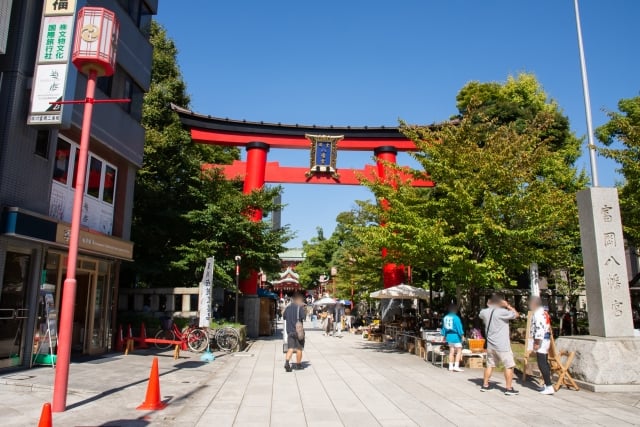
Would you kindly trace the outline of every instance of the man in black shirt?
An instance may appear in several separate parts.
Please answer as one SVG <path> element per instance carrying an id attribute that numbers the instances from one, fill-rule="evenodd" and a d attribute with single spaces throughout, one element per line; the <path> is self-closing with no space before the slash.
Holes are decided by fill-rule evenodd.
<path id="1" fill-rule="evenodd" d="M 287 341 L 288 349 L 286 355 L 285 370 L 290 373 L 292 369 L 302 369 L 301 360 L 302 362 L 302 352 L 304 348 L 304 339 L 300 340 L 298 337 L 296 330 L 296 322 L 303 322 L 306 317 L 305 306 L 302 295 L 296 294 L 291 302 L 284 312 L 285 327 L 284 331 L 287 335 Z M 294 351 L 296 352 L 296 357 L 297 363 L 292 365 L 289 363 Z"/>

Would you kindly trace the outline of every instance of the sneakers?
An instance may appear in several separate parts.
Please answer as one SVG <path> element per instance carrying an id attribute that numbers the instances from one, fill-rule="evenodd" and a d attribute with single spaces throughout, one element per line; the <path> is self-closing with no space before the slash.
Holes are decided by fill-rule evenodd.
<path id="1" fill-rule="evenodd" d="M 539 393 L 542 395 L 553 395 L 555 392 L 555 390 L 553 386 L 545 386 Z"/>
<path id="2" fill-rule="evenodd" d="M 519 395 L 519 391 L 518 391 L 513 388 L 505 390 L 504 394 L 507 396 L 514 396 Z"/>
<path id="3" fill-rule="evenodd" d="M 292 367 L 293 370 L 303 370 L 303 368 L 302 364 L 298 363 L 297 364 L 293 364 Z"/>
<path id="4" fill-rule="evenodd" d="M 492 390 L 491 386 L 489 384 L 488 386 L 482 385 L 480 391 L 483 392 L 488 392 Z"/>
<path id="5" fill-rule="evenodd" d="M 455 367 L 451 370 L 454 372 L 464 372 L 464 369 L 463 369 L 459 367 Z"/>
<path id="6" fill-rule="evenodd" d="M 286 372 L 290 372 L 292 371 L 292 367 L 289 362 L 290 361 L 286 361 L 284 367 L 286 371 Z"/>

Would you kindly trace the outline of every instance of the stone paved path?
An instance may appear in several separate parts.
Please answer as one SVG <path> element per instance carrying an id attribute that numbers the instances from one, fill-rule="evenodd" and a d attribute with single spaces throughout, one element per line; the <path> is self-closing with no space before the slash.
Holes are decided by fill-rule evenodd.
<path id="1" fill-rule="evenodd" d="M 195 354 L 174 362 L 170 357 L 160 357 L 161 392 L 170 405 L 162 411 L 144 412 L 134 410 L 143 400 L 151 358 L 150 354 L 138 351 L 130 356 L 114 355 L 93 361 L 72 365 L 68 411 L 54 415 L 54 426 L 288 426 L 474 426 L 562 425 L 603 426 L 640 425 L 640 394 L 599 394 L 562 390 L 554 396 L 542 396 L 532 389 L 519 385 L 520 396 L 506 397 L 498 389 L 488 393 L 479 393 L 480 369 L 453 374 L 434 366 L 413 355 L 396 352 L 383 344 L 371 343 L 351 334 L 341 338 L 323 337 L 319 331 L 308 331 L 304 371 L 286 373 L 283 368 L 282 340 L 258 340 L 247 352 L 221 357 L 211 364 L 203 364 Z M 50 399 L 53 376 L 49 367 L 0 376 L 0 426 L 36 425 L 42 404 Z M 499 389 L 502 377 L 495 377 Z"/>

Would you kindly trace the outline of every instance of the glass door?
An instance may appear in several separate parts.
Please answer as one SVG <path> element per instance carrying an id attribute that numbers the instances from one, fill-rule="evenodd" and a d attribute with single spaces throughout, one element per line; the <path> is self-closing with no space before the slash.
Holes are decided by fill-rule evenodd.
<path id="1" fill-rule="evenodd" d="M 106 325 L 109 307 L 108 302 L 108 274 L 102 273 L 97 275 L 93 298 L 93 312 L 91 317 L 90 334 L 90 344 L 89 353 L 96 353 L 106 351 L 106 342 L 107 330 Z"/>
<path id="2" fill-rule="evenodd" d="M 0 293 L 0 368 L 21 365 L 23 356 L 23 332 L 29 312 L 26 302 L 26 291 L 28 287 L 28 279 L 30 268 L 31 256 L 14 252 L 7 252 L 4 273 Z"/>

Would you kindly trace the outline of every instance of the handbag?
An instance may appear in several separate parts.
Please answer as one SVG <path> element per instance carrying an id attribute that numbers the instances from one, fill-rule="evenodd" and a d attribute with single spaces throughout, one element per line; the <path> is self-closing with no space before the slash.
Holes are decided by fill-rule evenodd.
<path id="1" fill-rule="evenodd" d="M 303 323 L 299 320 L 298 320 L 295 325 L 295 329 L 298 341 L 301 341 L 305 339 L 305 333 L 303 325 Z M 298 316 L 297 314 L 298 319 L 300 319 L 300 306 L 298 306 Z"/>
<path id="2" fill-rule="evenodd" d="M 485 330 L 485 338 L 484 342 L 483 347 L 486 351 L 488 344 L 488 333 L 491 323 L 495 310 L 496 309 L 493 309 L 490 316 L 489 321 Z"/>

